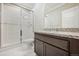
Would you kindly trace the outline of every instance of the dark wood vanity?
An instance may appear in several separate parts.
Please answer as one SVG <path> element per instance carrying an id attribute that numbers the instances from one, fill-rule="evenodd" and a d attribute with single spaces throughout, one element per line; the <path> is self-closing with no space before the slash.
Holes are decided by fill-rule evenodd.
<path id="1" fill-rule="evenodd" d="M 34 50 L 37 55 L 42 56 L 78 56 L 79 54 L 79 40 L 75 38 L 72 38 L 60 36 L 54 35 L 52 33 L 52 35 L 44 33 L 41 33 L 35 32 L 35 36 L 34 45 Z"/>

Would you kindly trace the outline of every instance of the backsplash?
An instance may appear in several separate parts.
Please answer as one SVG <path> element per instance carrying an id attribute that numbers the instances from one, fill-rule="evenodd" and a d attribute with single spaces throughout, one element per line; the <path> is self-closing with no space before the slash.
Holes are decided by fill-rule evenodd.
<path id="1" fill-rule="evenodd" d="M 79 32 L 79 28 L 55 28 L 51 29 L 45 29 L 43 30 L 50 31 L 58 31 L 69 32 Z"/>

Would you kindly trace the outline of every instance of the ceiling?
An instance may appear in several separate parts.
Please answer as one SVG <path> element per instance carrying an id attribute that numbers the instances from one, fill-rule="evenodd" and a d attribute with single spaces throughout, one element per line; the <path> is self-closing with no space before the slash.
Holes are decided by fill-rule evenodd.
<path id="1" fill-rule="evenodd" d="M 34 9 L 34 8 L 36 4 L 37 3 L 15 3 L 18 5 L 27 9 L 31 9 L 30 10 Z M 55 7 L 61 4 L 62 3 L 45 3 L 45 11 L 47 12 L 54 8 Z"/>
<path id="2" fill-rule="evenodd" d="M 35 4 L 36 3 L 15 3 L 18 5 L 27 9 L 32 10 L 34 8 Z"/>
<path id="3" fill-rule="evenodd" d="M 46 3 L 45 6 L 45 13 L 47 13 L 56 8 L 59 7 L 65 3 Z"/>
<path id="4" fill-rule="evenodd" d="M 63 3 L 45 3 L 45 12 L 48 12 L 53 9 L 57 6 L 59 6 Z M 32 10 L 36 7 L 34 6 L 38 4 L 36 3 L 15 3 L 18 5 L 27 9 Z"/>

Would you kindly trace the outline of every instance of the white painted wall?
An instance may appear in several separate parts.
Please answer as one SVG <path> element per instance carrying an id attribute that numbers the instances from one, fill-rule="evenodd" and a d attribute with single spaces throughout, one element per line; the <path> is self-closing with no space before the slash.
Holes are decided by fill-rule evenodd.
<path id="1" fill-rule="evenodd" d="M 36 5 L 34 9 L 33 16 L 34 14 L 34 31 L 38 31 L 44 29 L 43 26 L 44 28 L 44 12 L 45 4 L 41 3 L 40 3 L 36 4 Z"/>
<path id="2" fill-rule="evenodd" d="M 62 27 L 65 28 L 79 28 L 79 6 L 78 6 L 71 8 L 63 11 L 62 14 Z"/>

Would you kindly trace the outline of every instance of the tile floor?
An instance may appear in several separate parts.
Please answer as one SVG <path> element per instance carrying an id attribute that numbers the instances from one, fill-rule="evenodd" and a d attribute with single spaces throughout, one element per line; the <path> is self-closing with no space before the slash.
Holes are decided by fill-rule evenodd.
<path id="1" fill-rule="evenodd" d="M 34 54 L 33 44 L 28 42 L 25 42 L 21 44 L 12 45 L 14 46 L 8 46 L 10 47 L 0 49 L 0 56 L 36 56 L 35 52 Z"/>

